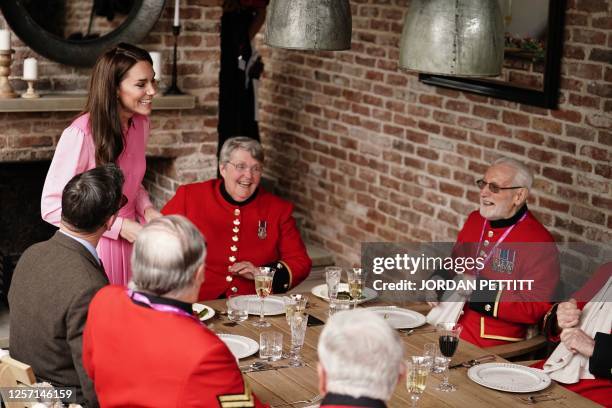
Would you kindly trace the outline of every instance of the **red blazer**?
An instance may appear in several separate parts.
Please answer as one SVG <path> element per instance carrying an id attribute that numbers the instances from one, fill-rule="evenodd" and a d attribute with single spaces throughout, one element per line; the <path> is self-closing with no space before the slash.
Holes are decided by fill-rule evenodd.
<path id="1" fill-rule="evenodd" d="M 539 324 L 551 305 L 549 301 L 552 297 L 559 279 L 558 253 L 552 236 L 540 222 L 527 210 L 525 219 L 517 223 L 496 250 L 491 249 L 509 227 L 492 228 L 490 222 L 486 222 L 483 240 L 488 240 L 489 244 L 480 248 L 493 253 L 485 267 L 480 273 L 480 277 L 488 279 L 534 279 L 531 291 L 517 291 L 503 290 L 498 293 L 499 297 L 489 305 L 485 306 L 487 311 L 477 311 L 467 303 L 458 322 L 463 325 L 462 338 L 480 347 L 488 347 L 524 339 L 528 325 Z M 485 220 L 476 210 L 468 218 L 458 237 L 453 256 L 464 256 L 475 257 Z M 513 266 L 505 271 L 498 266 L 509 260 Z M 524 297 L 527 301 L 517 301 Z"/>
<path id="2" fill-rule="evenodd" d="M 216 299 L 223 295 L 228 296 L 234 294 L 255 294 L 254 281 L 229 274 L 228 269 L 234 262 L 249 261 L 256 266 L 272 265 L 276 267 L 278 262 L 283 272 L 289 274 L 288 281 L 279 286 L 274 284 L 274 292 L 284 292 L 300 283 L 308 276 L 312 264 L 292 215 L 293 205 L 260 187 L 255 198 L 244 205 L 239 206 L 230 204 L 220 193 L 221 180 L 216 179 L 207 181 L 180 186 L 175 195 L 164 207 L 161 212 L 166 215 L 173 214 L 183 215 L 193 222 L 203 235 L 207 243 L 205 280 L 200 290 L 199 300 Z M 259 222 L 267 222 L 265 237 L 258 234 Z"/>
<path id="3" fill-rule="evenodd" d="M 135 304 L 127 295 L 125 287 L 109 286 L 98 292 L 90 304 L 83 340 L 83 365 L 93 381 L 101 407 L 199 407 L 204 408 L 229 406 L 252 407 L 263 407 L 252 392 L 242 375 L 232 354 L 220 339 L 198 321 L 187 316 L 158 311 Z"/>

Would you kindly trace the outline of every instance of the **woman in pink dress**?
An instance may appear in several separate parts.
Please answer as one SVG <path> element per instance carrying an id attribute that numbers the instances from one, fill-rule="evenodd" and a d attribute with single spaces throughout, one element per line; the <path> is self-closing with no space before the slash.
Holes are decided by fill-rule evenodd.
<path id="1" fill-rule="evenodd" d="M 140 223 L 148 221 L 161 215 L 152 205 L 142 183 L 146 167 L 145 150 L 148 137 L 152 98 L 157 93 L 151 58 L 146 51 L 129 44 L 120 44 L 101 56 L 94 67 L 89 87 L 88 98 L 84 112 L 62 133 L 46 178 L 41 201 L 42 219 L 54 225 L 58 226 L 61 218 L 61 196 L 63 188 L 73 176 L 100 165 L 111 162 L 116 163 L 124 173 L 125 181 L 123 192 L 129 201 L 119 212 L 117 219 L 99 242 L 97 249 L 111 284 L 126 285 L 131 277 L 130 260 L 133 242 L 142 227 Z"/>

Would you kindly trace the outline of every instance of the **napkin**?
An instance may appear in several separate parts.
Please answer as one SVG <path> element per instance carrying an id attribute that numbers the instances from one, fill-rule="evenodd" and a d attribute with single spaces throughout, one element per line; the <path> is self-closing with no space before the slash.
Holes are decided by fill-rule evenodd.
<path id="1" fill-rule="evenodd" d="M 449 292 L 445 292 L 442 301 L 429 312 L 427 316 L 427 322 L 432 325 L 449 322 L 457 322 L 467 299 L 470 296 L 471 292 L 459 290 Z M 458 275 L 453 279 L 456 281 L 464 279 L 464 280 L 473 279 L 472 277 Z"/>
<path id="2" fill-rule="evenodd" d="M 572 384 L 576 383 L 581 379 L 592 379 L 596 378 L 589 372 L 589 358 L 578 353 L 575 354 L 568 350 L 564 344 L 560 343 L 555 349 L 544 365 L 543 370 L 550 375 L 552 379 L 565 384 Z M 593 339 L 598 331 L 609 333 L 612 325 L 612 302 L 606 302 L 606 295 L 607 290 L 612 290 L 612 278 L 609 278 L 607 282 L 593 298 L 584 308 L 582 312 L 580 328 Z"/>

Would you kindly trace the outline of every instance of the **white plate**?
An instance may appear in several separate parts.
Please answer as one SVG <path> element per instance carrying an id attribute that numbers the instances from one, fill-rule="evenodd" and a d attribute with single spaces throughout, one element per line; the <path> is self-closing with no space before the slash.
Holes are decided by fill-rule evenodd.
<path id="1" fill-rule="evenodd" d="M 321 284 L 316 286 L 311 289 L 311 293 L 316 296 L 329 302 L 327 284 Z M 363 293 L 365 298 L 358 300 L 356 304 L 359 304 L 375 299 L 378 295 L 376 291 L 370 288 L 366 287 Z M 347 283 L 339 283 L 338 290 L 340 292 L 349 292 L 349 288 Z"/>
<path id="2" fill-rule="evenodd" d="M 208 311 L 204 316 L 200 318 L 200 321 L 205 321 L 211 318 L 215 315 L 215 310 L 210 307 L 206 305 L 199 303 L 195 303 L 191 306 L 194 312 L 199 314 L 202 310 L 206 309 Z"/>
<path id="3" fill-rule="evenodd" d="M 418 327 L 426 323 L 426 317 L 420 313 L 407 309 L 391 306 L 385 307 L 369 307 L 367 310 L 374 312 L 382 317 L 395 329 L 409 329 Z"/>
<path id="4" fill-rule="evenodd" d="M 250 338 L 244 336 L 229 334 L 217 334 L 220 339 L 224 342 L 233 354 L 235 358 L 240 359 L 247 357 L 255 353 L 259 350 L 259 346 L 257 342 Z"/>
<path id="5" fill-rule="evenodd" d="M 506 363 L 486 363 L 471 367 L 467 373 L 469 378 L 473 381 L 488 388 L 502 391 L 518 393 L 527 393 L 539 391 L 546 388 L 550 385 L 551 381 L 550 377 L 542 370 L 514 364 Z"/>
<path id="6" fill-rule="evenodd" d="M 230 303 L 233 307 L 238 304 L 240 309 L 244 308 L 248 309 L 249 314 L 254 315 L 260 315 L 260 298 L 256 295 L 244 295 L 242 296 L 237 296 L 230 299 Z M 284 302 L 281 296 L 267 296 L 264 300 L 264 315 L 269 316 L 274 315 L 285 314 L 285 309 Z"/>

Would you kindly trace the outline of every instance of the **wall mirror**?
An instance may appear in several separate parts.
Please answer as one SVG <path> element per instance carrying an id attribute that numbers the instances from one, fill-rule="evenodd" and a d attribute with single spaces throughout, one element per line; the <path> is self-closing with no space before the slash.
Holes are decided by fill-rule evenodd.
<path id="1" fill-rule="evenodd" d="M 16 35 L 27 45 L 39 54 L 51 60 L 73 66 L 93 66 L 98 56 L 107 49 L 121 42 L 137 43 L 145 37 L 157 21 L 163 9 L 165 0 L 0 0 L 0 7 L 8 24 Z"/>
<path id="2" fill-rule="evenodd" d="M 501 76 L 490 79 L 473 79 L 424 74 L 418 75 L 421 81 L 428 84 L 466 91 L 550 109 L 556 108 L 559 90 L 560 70 L 562 53 L 565 0 L 499 0 L 506 26 L 504 64 Z"/>

